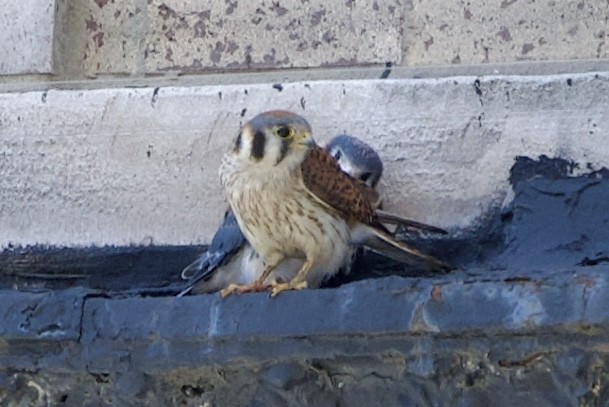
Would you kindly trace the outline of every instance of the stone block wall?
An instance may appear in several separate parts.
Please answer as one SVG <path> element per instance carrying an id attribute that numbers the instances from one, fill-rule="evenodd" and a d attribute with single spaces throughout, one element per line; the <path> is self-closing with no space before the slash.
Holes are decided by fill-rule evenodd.
<path id="1" fill-rule="evenodd" d="M 70 80 L 112 76 L 149 76 L 298 68 L 354 67 L 390 63 L 399 66 L 472 65 L 532 61 L 608 59 L 609 55 L 609 3 L 603 0 L 583 0 L 576 2 L 521 0 L 488 1 L 482 0 L 446 2 L 439 0 L 349 0 L 329 3 L 318 0 L 248 1 L 104 0 L 29 0 L 10 4 L 0 15 L 5 27 L 0 49 L 0 74 L 15 75 L 37 73 L 48 74 L 44 80 Z"/>

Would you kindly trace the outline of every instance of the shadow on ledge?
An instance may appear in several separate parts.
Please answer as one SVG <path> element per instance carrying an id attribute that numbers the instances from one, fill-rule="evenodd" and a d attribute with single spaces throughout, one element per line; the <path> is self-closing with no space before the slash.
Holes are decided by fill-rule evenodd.
<path id="1" fill-rule="evenodd" d="M 0 253 L 0 287 L 4 305 L 0 322 L 0 401 L 17 405 L 266 405 L 490 405 L 596 405 L 609 397 L 609 360 L 606 340 L 609 330 L 609 173 L 606 169 L 574 175 L 585 170 L 568 161 L 543 156 L 536 160 L 518 156 L 509 176 L 515 194 L 512 202 L 488 215 L 476 229 L 455 231 L 445 239 L 413 239 L 411 243 L 453 264 L 456 270 L 446 275 L 426 275 L 416 270 L 407 270 L 373 253 L 360 254 L 350 275 L 331 279 L 324 289 L 284 294 L 270 301 L 265 293 L 220 299 L 216 294 L 174 298 L 183 285 L 178 272 L 205 248 L 197 247 L 14 248 Z"/>

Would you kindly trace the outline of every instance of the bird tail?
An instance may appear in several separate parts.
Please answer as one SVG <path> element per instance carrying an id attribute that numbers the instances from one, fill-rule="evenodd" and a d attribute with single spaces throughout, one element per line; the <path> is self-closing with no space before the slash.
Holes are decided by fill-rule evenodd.
<path id="1" fill-rule="evenodd" d="M 213 268 L 210 268 L 210 259 L 209 252 L 205 252 L 198 258 L 183 269 L 181 273 L 181 278 L 188 281 L 187 286 L 177 294 L 177 297 L 181 297 L 191 292 L 195 285 L 195 284 L 204 279 L 210 274 Z"/>
<path id="2" fill-rule="evenodd" d="M 184 268 L 181 273 L 181 278 L 184 280 L 190 280 L 195 277 L 205 269 L 207 269 L 210 263 L 210 259 L 208 253 L 209 252 L 205 252 L 194 261 Z"/>
<path id="3" fill-rule="evenodd" d="M 438 272 L 447 272 L 451 270 L 450 265 L 432 256 L 425 254 L 403 242 L 398 241 L 392 237 L 389 233 L 371 226 L 365 225 L 365 229 L 364 233 L 366 237 L 362 244 L 375 251 L 398 262 L 417 268 L 423 268 L 429 271 Z"/>
<path id="4" fill-rule="evenodd" d="M 418 222 L 413 220 L 407 219 L 395 214 L 387 212 L 383 210 L 377 209 L 375 213 L 378 219 L 381 223 L 400 226 L 407 230 L 411 229 L 415 229 L 421 231 L 432 233 L 443 234 L 449 233 L 443 229 L 430 225 Z"/>

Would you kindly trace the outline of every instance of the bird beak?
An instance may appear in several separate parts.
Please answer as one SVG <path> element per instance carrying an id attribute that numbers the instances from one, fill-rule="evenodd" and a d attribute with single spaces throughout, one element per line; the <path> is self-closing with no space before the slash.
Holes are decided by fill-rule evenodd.
<path id="1" fill-rule="evenodd" d="M 311 134 L 307 132 L 303 132 L 298 136 L 299 140 L 298 144 L 308 147 L 312 147 L 316 145 L 316 143 L 314 139 Z"/>

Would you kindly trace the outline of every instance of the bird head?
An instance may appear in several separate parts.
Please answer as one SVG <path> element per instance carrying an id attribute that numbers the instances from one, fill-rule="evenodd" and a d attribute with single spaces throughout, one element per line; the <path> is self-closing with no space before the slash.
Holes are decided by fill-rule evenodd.
<path id="1" fill-rule="evenodd" d="M 383 169 L 383 164 L 377 152 L 369 145 L 357 138 L 344 134 L 335 137 L 327 144 L 325 148 L 337 161 L 344 172 L 355 178 L 359 179 L 370 187 L 375 188 L 382 175 Z"/>
<path id="2" fill-rule="evenodd" d="M 308 150 L 317 144 L 311 134 L 311 126 L 302 116 L 286 111 L 276 110 L 262 113 L 256 116 L 243 126 L 240 133 L 235 142 L 233 153 L 238 155 L 241 160 L 259 167 L 296 166 L 302 162 Z"/>

